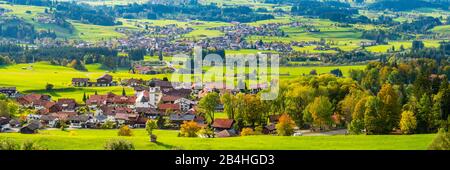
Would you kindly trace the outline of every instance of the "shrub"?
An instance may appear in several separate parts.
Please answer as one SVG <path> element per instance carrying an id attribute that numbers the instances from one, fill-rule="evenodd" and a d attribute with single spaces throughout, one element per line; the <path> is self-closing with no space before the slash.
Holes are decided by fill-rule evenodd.
<path id="1" fill-rule="evenodd" d="M 290 136 L 294 133 L 295 123 L 289 115 L 285 114 L 283 114 L 279 119 L 279 123 L 276 125 L 277 133 L 280 136 Z"/>
<path id="2" fill-rule="evenodd" d="M 115 126 L 115 122 L 111 121 L 107 120 L 109 121 L 107 121 L 101 125 L 101 129 L 114 129 L 116 125 Z"/>
<path id="3" fill-rule="evenodd" d="M 132 131 L 129 127 L 128 125 L 122 125 L 119 130 L 118 135 L 119 136 L 131 136 L 133 135 Z"/>
<path id="4" fill-rule="evenodd" d="M 348 126 L 348 130 L 350 134 L 361 134 L 363 129 L 364 129 L 364 121 L 359 119 L 353 119 L 349 125 Z"/>
<path id="5" fill-rule="evenodd" d="M 401 131 L 405 134 L 408 134 L 413 133 L 417 126 L 417 122 L 413 112 L 409 111 L 405 111 L 401 114 L 400 127 Z"/>
<path id="6" fill-rule="evenodd" d="M 33 141 L 28 141 L 30 140 L 26 141 L 22 144 L 21 149 L 22 150 L 48 150 L 48 149 L 42 146 L 41 146 Z"/>
<path id="7" fill-rule="evenodd" d="M 196 122 L 192 121 L 186 121 L 181 125 L 180 132 L 180 136 L 185 137 L 197 137 L 197 134 L 200 129 L 201 129 Z"/>
<path id="8" fill-rule="evenodd" d="M 202 137 L 209 138 L 214 137 L 214 131 L 212 129 L 205 127 L 206 128 L 201 128 L 198 132 L 197 134 Z"/>
<path id="9" fill-rule="evenodd" d="M 18 150 L 20 148 L 19 144 L 15 141 L 10 139 L 4 139 L 0 140 L 0 150 Z"/>
<path id="10" fill-rule="evenodd" d="M 255 126 L 254 135 L 262 135 L 263 133 L 263 127 L 261 126 L 257 126 L 256 128 Z"/>
<path id="11" fill-rule="evenodd" d="M 243 128 L 241 132 L 241 136 L 247 136 L 254 135 L 254 133 L 253 129 L 249 128 Z"/>
<path id="12" fill-rule="evenodd" d="M 445 129 L 440 129 L 436 137 L 433 141 L 429 146 L 428 149 L 431 150 L 450 150 L 450 132 L 443 130 Z"/>
<path id="13" fill-rule="evenodd" d="M 26 141 L 23 143 L 21 145 L 14 140 L 8 139 L 3 139 L 1 140 L 0 141 L 0 150 L 46 150 L 48 149 L 44 147 L 39 145 L 33 141 Z"/>
<path id="14" fill-rule="evenodd" d="M 135 149 L 133 144 L 130 142 L 126 140 L 118 139 L 112 139 L 105 144 L 104 149 L 107 150 L 133 150 Z"/>

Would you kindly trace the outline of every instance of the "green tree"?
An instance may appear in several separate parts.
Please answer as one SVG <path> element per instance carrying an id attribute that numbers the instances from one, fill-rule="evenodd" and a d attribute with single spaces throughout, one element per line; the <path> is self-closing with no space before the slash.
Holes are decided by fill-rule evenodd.
<path id="1" fill-rule="evenodd" d="M 157 121 L 155 120 L 149 119 L 148 121 L 147 119 L 145 130 L 146 128 L 146 130 L 150 137 L 150 141 L 152 142 L 156 142 L 157 137 L 155 137 L 157 136 L 153 134 L 153 130 L 157 128 L 158 128 Z"/>
<path id="2" fill-rule="evenodd" d="M 226 93 L 221 96 L 221 101 L 224 106 L 224 111 L 230 119 L 234 119 L 235 115 L 236 101 L 236 97 L 234 96 L 230 93 Z"/>
<path id="3" fill-rule="evenodd" d="M 210 92 L 212 93 L 209 93 L 200 100 L 198 106 L 200 110 L 208 115 L 211 120 L 211 124 L 214 120 L 214 116 L 215 110 L 220 100 L 219 94 L 215 92 Z"/>
<path id="4" fill-rule="evenodd" d="M 417 128 L 418 132 L 422 133 L 426 133 L 431 131 L 432 130 L 434 125 L 434 121 L 432 109 L 432 102 L 430 97 L 425 93 L 424 93 L 420 99 L 419 102 L 417 116 Z"/>
<path id="5" fill-rule="evenodd" d="M 333 115 L 333 106 L 331 102 L 329 101 L 328 97 L 320 96 L 321 97 L 316 97 L 312 103 L 308 106 L 308 110 L 311 114 L 313 119 L 313 125 L 323 129 L 327 129 L 331 126 L 332 122 L 331 116 Z"/>
<path id="6" fill-rule="evenodd" d="M 367 108 L 366 109 L 364 113 L 364 121 L 366 132 L 366 134 L 379 134 L 384 132 L 384 123 L 380 117 L 379 114 L 379 109 L 381 105 L 381 101 L 376 97 L 369 97 L 367 100 L 365 108 Z"/>

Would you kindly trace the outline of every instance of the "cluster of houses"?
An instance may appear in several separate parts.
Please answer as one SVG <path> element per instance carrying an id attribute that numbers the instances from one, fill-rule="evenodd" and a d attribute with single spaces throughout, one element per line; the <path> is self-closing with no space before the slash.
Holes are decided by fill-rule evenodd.
<path id="1" fill-rule="evenodd" d="M 107 74 L 104 75 L 96 79 L 96 81 L 90 81 L 90 79 L 88 78 L 72 78 L 72 86 L 77 87 L 90 87 L 95 86 L 99 87 L 116 86 L 117 84 L 117 82 L 113 81 L 113 77 L 111 75 Z"/>
<path id="2" fill-rule="evenodd" d="M 130 96 L 111 93 L 90 95 L 84 103 L 78 103 L 75 99 L 65 98 L 60 98 L 53 101 L 51 96 L 42 94 L 31 94 L 23 95 L 14 98 L 21 107 L 33 110 L 35 113 L 27 115 L 26 120 L 26 124 L 22 123 L 15 119 L 1 118 L 2 125 L 0 126 L 3 131 L 7 131 L 12 128 L 20 129 L 20 133 L 34 133 L 41 128 L 57 128 L 65 125 L 71 128 L 103 128 L 104 124 L 111 123 L 116 127 L 123 125 L 128 125 L 135 128 L 143 128 L 148 119 L 160 120 L 161 118 L 167 122 L 167 128 L 179 128 L 184 121 L 195 121 L 199 126 L 203 127 L 207 126 L 205 117 L 197 112 L 196 107 L 199 98 L 212 91 L 217 90 L 215 83 L 211 83 L 205 84 L 203 89 L 191 88 L 175 88 L 171 82 L 158 79 L 153 79 L 149 81 L 145 81 L 137 79 L 130 79 L 126 82 L 135 85 L 135 94 Z M 222 137 L 233 136 L 239 134 L 233 128 L 234 120 L 230 119 L 215 119 L 211 127 L 215 130 L 218 137 Z M 0 93 L 13 97 L 18 92 L 13 88 L 0 88 Z M 218 111 L 223 111 L 223 106 L 219 105 L 216 109 Z M 229 90 L 234 93 L 240 92 L 237 90 Z M 263 84 L 256 87 L 261 88 Z M 221 92 L 226 92 L 224 88 Z M 78 80 L 73 83 L 79 83 Z M 85 84 L 76 84 L 80 86 Z"/>

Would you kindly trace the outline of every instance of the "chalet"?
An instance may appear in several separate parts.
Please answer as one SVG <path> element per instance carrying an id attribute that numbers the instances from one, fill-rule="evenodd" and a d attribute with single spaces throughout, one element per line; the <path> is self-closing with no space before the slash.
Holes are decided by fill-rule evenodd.
<path id="1" fill-rule="evenodd" d="M 196 117 L 196 115 L 192 114 L 171 114 L 170 117 L 170 122 L 175 124 L 179 127 L 184 121 L 194 121 Z"/>
<path id="2" fill-rule="evenodd" d="M 86 127 L 86 125 L 87 121 L 91 118 L 89 116 L 85 115 L 73 115 L 75 116 L 71 116 L 67 119 L 71 122 L 70 123 L 69 127 L 72 128 L 81 128 Z"/>
<path id="3" fill-rule="evenodd" d="M 215 132 L 216 137 L 220 138 L 229 137 L 237 136 L 237 132 L 233 129 L 229 129 L 231 130 L 223 130 L 216 133 Z"/>
<path id="4" fill-rule="evenodd" d="M 276 125 L 272 123 L 271 124 L 264 126 L 263 131 L 261 131 L 265 134 L 276 134 Z"/>
<path id="5" fill-rule="evenodd" d="M 170 111 L 171 112 L 178 113 L 180 110 L 181 109 L 179 104 L 159 104 L 158 106 L 158 110 L 161 114 L 165 114 Z"/>
<path id="6" fill-rule="evenodd" d="M 72 78 L 72 86 L 77 87 L 84 87 L 89 86 L 90 82 L 89 84 L 90 79 L 88 78 Z"/>
<path id="7" fill-rule="evenodd" d="M 212 125 L 212 126 L 216 132 L 219 131 L 225 130 L 229 130 L 232 129 L 234 122 L 234 120 L 232 119 L 228 119 L 216 118 L 218 119 L 214 119 L 214 121 Z"/>
<path id="8" fill-rule="evenodd" d="M 142 79 L 137 79 L 131 78 L 133 79 L 127 79 L 122 81 L 121 83 L 124 85 L 132 87 L 137 87 L 145 83 L 144 82 Z"/>
<path id="9" fill-rule="evenodd" d="M 159 112 L 154 108 L 138 107 L 136 108 L 135 109 L 136 113 L 140 115 L 143 115 L 143 117 L 153 119 L 155 119 L 160 116 Z"/>
<path id="10" fill-rule="evenodd" d="M 113 81 L 113 77 L 111 75 L 107 74 L 106 74 L 102 76 L 97 79 L 96 85 L 99 86 L 112 86 L 113 84 L 112 79 Z"/>
<path id="11" fill-rule="evenodd" d="M 49 127 L 51 128 L 55 128 L 57 124 L 58 120 L 59 121 L 58 119 L 59 118 L 53 115 L 42 115 L 40 118 L 41 123 L 42 121 L 43 126 Z"/>
<path id="12" fill-rule="evenodd" d="M 18 98 L 17 101 L 17 102 L 23 106 L 28 107 L 34 106 L 34 103 L 39 103 L 43 101 L 50 101 L 51 99 L 52 98 L 48 95 L 34 94 L 30 94 Z"/>
<path id="13" fill-rule="evenodd" d="M 0 94 L 3 94 L 7 96 L 8 97 L 12 97 L 12 98 L 16 97 L 17 93 L 18 93 L 16 89 L 16 87 L 0 87 Z"/>
<path id="14" fill-rule="evenodd" d="M 269 123 L 275 124 L 278 123 L 280 116 L 281 115 L 269 115 L 268 120 L 269 118 Z"/>
<path id="15" fill-rule="evenodd" d="M 116 113 L 115 118 L 115 120 L 117 120 L 119 124 L 119 125 L 126 124 L 132 124 L 137 121 L 139 116 L 136 114 L 119 113 Z"/>
<path id="16" fill-rule="evenodd" d="M 37 132 L 41 125 L 39 121 L 29 121 L 31 122 L 21 128 L 20 129 L 20 133 L 25 134 L 32 134 L 37 133 Z"/>
<path id="17" fill-rule="evenodd" d="M 179 104 L 181 109 L 181 111 L 185 112 L 192 108 L 192 107 L 195 103 L 195 102 L 185 98 L 180 98 L 176 100 L 175 99 L 174 104 Z"/>
<path id="18" fill-rule="evenodd" d="M 77 103 L 76 103 L 75 99 L 58 99 L 57 105 L 61 106 L 62 110 L 61 111 L 67 112 L 71 112 L 75 111 L 76 107 L 77 107 Z"/>
<path id="19" fill-rule="evenodd" d="M 91 95 L 89 99 L 86 102 L 87 105 L 93 107 L 105 105 L 112 105 L 116 106 L 119 105 L 131 107 L 134 107 L 137 97 L 135 96 L 122 96 L 116 95 L 113 93 L 109 93 L 105 95 Z"/>

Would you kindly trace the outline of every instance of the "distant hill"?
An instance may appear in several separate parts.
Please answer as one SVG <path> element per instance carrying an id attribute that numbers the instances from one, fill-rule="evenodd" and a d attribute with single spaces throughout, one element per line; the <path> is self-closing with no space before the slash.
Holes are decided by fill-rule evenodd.
<path id="1" fill-rule="evenodd" d="M 382 0 L 369 4 L 368 3 L 368 8 L 374 10 L 383 10 L 404 11 L 408 11 L 417 9 L 422 8 L 430 8 L 446 10 L 450 10 L 450 1 L 448 0 L 440 0 L 442 1 L 434 0 L 427 0 L 429 1 L 421 0 Z"/>

